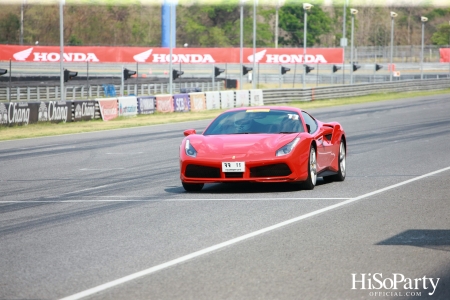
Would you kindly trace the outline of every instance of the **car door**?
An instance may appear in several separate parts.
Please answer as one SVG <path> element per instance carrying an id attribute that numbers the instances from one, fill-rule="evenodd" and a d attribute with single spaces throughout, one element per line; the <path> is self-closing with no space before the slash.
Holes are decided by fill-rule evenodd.
<path id="1" fill-rule="evenodd" d="M 330 147 L 331 143 L 331 139 L 329 140 L 327 139 L 328 135 L 332 133 L 332 128 L 331 130 L 327 130 L 319 126 L 318 122 L 310 115 L 304 111 L 302 111 L 302 116 L 306 124 L 309 129 L 309 133 L 314 136 L 316 142 L 317 148 L 317 170 L 318 172 L 329 166 L 331 159 L 331 154 L 330 156 L 331 149 Z"/>

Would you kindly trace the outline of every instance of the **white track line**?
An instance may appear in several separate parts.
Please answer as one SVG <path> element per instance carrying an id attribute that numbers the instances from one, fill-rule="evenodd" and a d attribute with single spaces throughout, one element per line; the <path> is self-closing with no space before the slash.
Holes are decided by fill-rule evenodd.
<path id="1" fill-rule="evenodd" d="M 164 263 L 109 282 L 81 292 L 75 294 L 61 299 L 62 300 L 74 300 L 83 298 L 116 286 L 153 273 L 190 260 L 197 257 L 210 253 L 217 250 L 240 242 L 268 232 L 317 215 L 343 206 L 369 197 L 410 183 L 436 174 L 450 170 L 450 166 L 439 170 L 404 181 L 354 198 L 317 210 L 297 217 L 247 234 L 203 249 Z"/>
<path id="2" fill-rule="evenodd" d="M 109 184 L 105 185 L 89 188 L 84 189 L 71 192 L 64 193 L 60 195 L 66 195 L 75 194 L 81 192 L 87 191 L 94 190 L 102 188 L 113 185 L 114 184 Z M 52 197 L 54 196 L 49 196 L 49 198 Z"/>
<path id="3" fill-rule="evenodd" d="M 346 200 L 351 198 L 260 198 L 222 199 L 215 199 L 167 199 L 163 200 L 159 199 L 81 199 L 59 200 L 22 200 L 8 200 L 0 201 L 0 203 L 85 203 L 108 202 L 169 202 L 192 201 L 276 201 L 278 200 L 283 201 L 290 200 L 288 201 L 305 200 Z"/>

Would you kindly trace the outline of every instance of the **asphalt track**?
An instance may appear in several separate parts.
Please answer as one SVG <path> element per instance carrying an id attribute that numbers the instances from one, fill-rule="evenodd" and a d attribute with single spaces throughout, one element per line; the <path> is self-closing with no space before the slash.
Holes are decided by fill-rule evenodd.
<path id="1" fill-rule="evenodd" d="M 314 191 L 302 191 L 285 184 L 210 184 L 199 193 L 185 193 L 179 181 L 178 149 L 184 128 L 205 128 L 207 121 L 201 121 L 16 141 L 0 142 L 0 299 L 201 299 L 450 299 L 450 94 L 311 110 L 319 120 L 342 122 L 348 136 L 347 177 L 343 183 L 325 183 L 320 180 Z M 405 287 L 405 281 L 392 288 L 390 283 L 403 277 L 411 279 L 412 285 Z M 433 289 L 430 279 L 439 282 Z M 371 276 L 382 280 L 382 287 Z"/>

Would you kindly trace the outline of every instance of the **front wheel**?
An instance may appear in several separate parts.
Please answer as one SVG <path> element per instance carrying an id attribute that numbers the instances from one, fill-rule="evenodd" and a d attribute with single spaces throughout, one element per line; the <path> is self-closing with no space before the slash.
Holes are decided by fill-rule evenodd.
<path id="1" fill-rule="evenodd" d="M 301 186 L 302 186 L 303 189 L 308 190 L 313 190 L 316 184 L 317 176 L 317 167 L 316 152 L 315 148 L 311 145 L 309 157 L 308 172 L 308 177 L 306 181 L 302 182 Z"/>
<path id="2" fill-rule="evenodd" d="M 183 188 L 188 192 L 196 192 L 201 191 L 204 185 L 203 183 L 188 183 L 182 182 Z"/>

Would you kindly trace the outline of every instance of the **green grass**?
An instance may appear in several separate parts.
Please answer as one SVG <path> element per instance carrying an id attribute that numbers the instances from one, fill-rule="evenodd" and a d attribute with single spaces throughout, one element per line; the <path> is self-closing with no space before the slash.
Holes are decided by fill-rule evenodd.
<path id="1" fill-rule="evenodd" d="M 49 123 L 30 124 L 26 126 L 0 127 L 0 141 L 37 137 L 79 133 L 125 128 L 189 121 L 207 119 L 212 119 L 224 110 L 207 110 L 209 111 L 178 113 L 156 113 L 152 115 L 139 115 L 135 117 L 122 117 L 106 122 L 101 120 L 97 120 L 82 122 L 58 123 L 59 124 Z M 445 90 L 420 92 L 400 93 L 390 93 L 376 94 L 358 97 L 323 100 L 319 100 L 308 102 L 298 102 L 286 103 L 285 105 L 307 109 L 372 102 L 433 95 L 442 94 L 450 94 L 450 89 Z"/>

